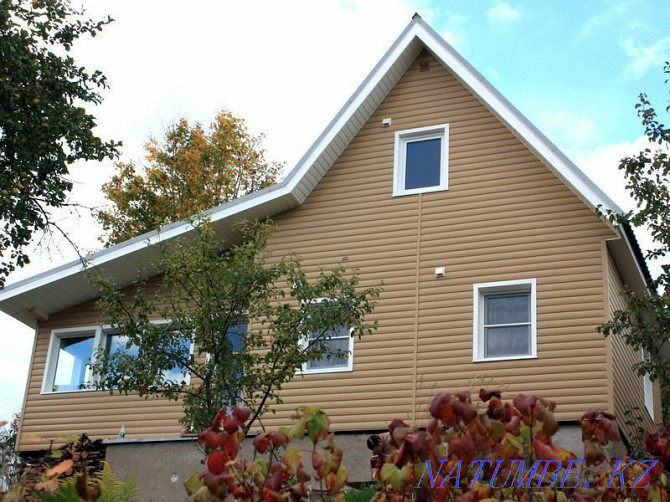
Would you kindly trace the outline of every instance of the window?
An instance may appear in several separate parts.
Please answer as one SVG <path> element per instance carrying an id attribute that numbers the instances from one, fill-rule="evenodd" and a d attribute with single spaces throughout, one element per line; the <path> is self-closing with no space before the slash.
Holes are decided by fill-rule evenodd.
<path id="1" fill-rule="evenodd" d="M 42 392 L 61 392 L 85 390 L 93 387 L 94 380 L 91 368 L 91 364 L 96 344 L 97 327 L 65 329 L 53 330 L 48 352 Z"/>
<path id="2" fill-rule="evenodd" d="M 140 347 L 130 343 L 128 337 L 112 331 L 103 329 L 104 346 L 107 352 L 111 355 L 123 353 L 135 357 L 139 356 Z M 170 380 L 178 382 L 183 381 L 187 384 L 190 382 L 190 375 L 186 369 L 181 365 L 175 365 L 172 369 L 163 371 L 162 376 L 164 381 Z M 184 354 L 193 354 L 193 345 L 189 340 L 182 339 L 179 343 L 179 351 Z M 159 324 L 165 323 L 165 321 L 161 321 L 155 324 Z"/>
<path id="3" fill-rule="evenodd" d="M 353 337 L 351 334 L 351 329 L 347 326 L 342 325 L 328 331 L 325 335 L 325 344 L 327 348 L 321 357 L 312 359 L 304 365 L 303 372 L 310 373 L 345 371 L 351 371 L 353 368 Z M 311 334 L 308 337 L 307 344 L 316 337 Z"/>
<path id="4" fill-rule="evenodd" d="M 477 284 L 474 285 L 474 315 L 473 322 L 474 328 L 473 361 L 488 361 L 537 357 L 536 338 L 536 279 Z"/>
<path id="5" fill-rule="evenodd" d="M 243 351 L 245 339 L 248 331 L 248 324 L 245 320 L 237 323 L 235 326 L 227 327 L 226 336 L 231 344 L 232 354 L 237 355 Z M 243 376 L 242 365 L 241 361 L 236 357 L 233 363 L 233 371 L 236 382 L 240 382 Z M 241 399 L 241 389 L 234 389 L 234 394 L 229 397 L 239 403 Z"/>
<path id="6" fill-rule="evenodd" d="M 42 388 L 42 393 L 82 391 L 95 389 L 96 375 L 92 373 L 91 364 L 99 350 L 105 348 L 110 354 L 125 353 L 134 356 L 138 355 L 140 349 L 134 345 L 128 345 L 128 338 L 113 331 L 108 327 L 94 326 L 89 327 L 58 329 L 52 331 L 48 352 Z M 180 366 L 176 366 L 171 370 L 164 372 L 163 377 L 167 380 L 184 380 L 188 385 L 191 376 Z M 193 344 L 187 340 L 182 340 L 183 351 L 193 353 Z M 156 321 L 160 323 L 167 321 Z"/>
<path id="7" fill-rule="evenodd" d="M 646 373 L 643 378 L 644 403 L 647 410 L 653 421 L 654 419 L 654 414 L 653 391 L 653 384 L 648 373 Z M 643 362 L 649 361 L 650 357 L 649 352 L 643 349 L 642 352 L 642 358 Z"/>
<path id="8" fill-rule="evenodd" d="M 353 371 L 353 348 L 354 340 L 351 327 L 344 325 L 340 325 L 334 327 L 323 333 L 310 333 L 302 342 L 303 347 L 308 347 L 317 337 L 322 336 L 325 350 L 321 356 L 313 358 L 303 365 L 302 369 L 302 373 L 321 373 Z M 328 304 L 329 300 L 324 298 L 315 300 L 312 308 L 328 308 Z"/>
<path id="9" fill-rule="evenodd" d="M 407 195 L 448 189 L 448 124 L 441 125 L 396 132 L 395 141 L 394 176 L 394 196 Z"/>

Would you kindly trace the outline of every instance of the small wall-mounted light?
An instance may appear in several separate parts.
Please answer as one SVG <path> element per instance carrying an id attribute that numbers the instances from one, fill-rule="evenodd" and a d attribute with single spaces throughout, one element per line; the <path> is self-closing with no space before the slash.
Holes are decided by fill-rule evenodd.
<path id="1" fill-rule="evenodd" d="M 435 268 L 435 277 L 438 278 L 445 277 L 447 272 L 446 269 L 446 267 L 439 267 Z"/>
<path id="2" fill-rule="evenodd" d="M 390 118 L 383 118 L 382 121 L 382 127 L 390 127 L 392 123 L 392 118 L 388 117 Z"/>

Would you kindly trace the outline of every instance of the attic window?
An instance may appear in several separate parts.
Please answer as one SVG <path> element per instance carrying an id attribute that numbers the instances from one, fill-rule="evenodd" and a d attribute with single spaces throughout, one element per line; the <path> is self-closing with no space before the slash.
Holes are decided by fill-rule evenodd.
<path id="1" fill-rule="evenodd" d="M 395 137 L 394 184 L 393 196 L 409 195 L 426 192 L 448 190 L 448 124 L 440 125 L 401 131 L 397 131 Z"/>

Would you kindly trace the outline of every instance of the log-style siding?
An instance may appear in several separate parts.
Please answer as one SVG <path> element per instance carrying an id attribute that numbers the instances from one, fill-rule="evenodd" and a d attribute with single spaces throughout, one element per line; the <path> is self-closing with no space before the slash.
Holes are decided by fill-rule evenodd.
<path id="1" fill-rule="evenodd" d="M 336 430 L 358 430 L 384 427 L 394 417 L 422 423 L 430 395 L 443 390 L 479 389 L 481 385 L 505 390 L 508 396 L 518 392 L 533 393 L 558 401 L 558 419 L 577 419 L 586 408 L 609 406 L 607 343 L 594 329 L 606 319 L 605 289 L 607 272 L 602 253 L 603 241 L 616 235 L 450 73 L 424 52 L 396 85 L 303 204 L 275 218 L 277 226 L 268 247 L 276 257 L 296 251 L 311 274 L 334 267 L 347 257 L 346 267 L 359 268 L 364 286 L 385 284 L 373 318 L 379 322 L 379 331 L 354 343 L 354 371 L 300 376 L 284 387 L 284 403 L 264 419 L 265 426 L 283 425 L 296 405 L 318 405 L 328 412 Z M 54 316 L 40 325 L 22 429 L 21 449 L 45 445 L 28 435 L 39 433 L 46 439 L 62 432 L 87 431 L 96 437 L 115 435 L 123 423 L 129 437 L 179 435 L 179 404 L 96 393 L 40 395 L 49 334 L 54 327 L 93 324 L 99 319 L 90 304 Z M 473 363 L 473 283 L 529 278 L 537 279 L 538 359 Z M 449 123 L 449 191 L 393 197 L 394 131 Z M 435 278 L 433 269 L 443 266 L 448 270 L 445 278 Z M 419 60 L 430 60 L 430 71 L 419 71 Z M 392 117 L 392 127 L 381 127 L 384 117 Z"/>
<path id="2" fill-rule="evenodd" d="M 619 426 L 629 438 L 634 432 L 626 422 L 625 412 L 628 410 L 631 414 L 631 419 L 647 429 L 653 429 L 655 423 L 660 425 L 662 417 L 660 389 L 658 383 L 653 384 L 654 421 L 645 407 L 643 377 L 636 374 L 633 370 L 633 366 L 641 361 L 641 354 L 628 346 L 621 335 L 616 335 L 611 337 L 613 360 L 613 376 L 614 410 Z M 608 290 L 610 315 L 619 310 L 626 310 L 626 303 L 621 293 L 623 285 L 620 275 L 612 259 L 608 255 Z"/>

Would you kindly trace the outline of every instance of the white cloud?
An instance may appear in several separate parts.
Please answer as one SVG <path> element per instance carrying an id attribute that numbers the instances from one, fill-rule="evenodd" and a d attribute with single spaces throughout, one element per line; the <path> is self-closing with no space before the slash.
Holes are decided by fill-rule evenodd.
<path id="1" fill-rule="evenodd" d="M 521 15 L 521 9 L 512 7 L 509 3 L 502 1 L 497 1 L 486 11 L 486 15 L 490 22 L 497 24 L 506 24 L 517 20 Z"/>
<path id="2" fill-rule="evenodd" d="M 670 36 L 661 39 L 651 45 L 645 46 L 636 42 L 630 37 L 622 40 L 621 45 L 630 59 L 630 61 L 625 70 L 625 74 L 634 78 L 642 78 L 651 68 L 661 68 L 664 62 L 669 59 L 670 49 Z"/>
<path id="3" fill-rule="evenodd" d="M 634 29 L 645 26 L 638 18 L 637 13 L 639 10 L 640 0 L 616 0 L 608 2 L 607 8 L 587 19 L 582 25 L 578 35 L 578 40 L 583 40 L 597 34 L 602 30 L 613 30 L 616 32 L 629 32 Z"/>
<path id="4" fill-rule="evenodd" d="M 590 117 L 579 115 L 571 111 L 560 109 L 555 111 L 549 111 L 541 112 L 537 121 L 540 129 L 551 139 L 570 155 L 590 147 L 598 137 L 598 129 L 594 121 Z"/>

